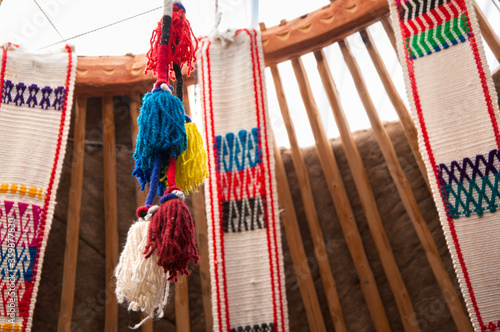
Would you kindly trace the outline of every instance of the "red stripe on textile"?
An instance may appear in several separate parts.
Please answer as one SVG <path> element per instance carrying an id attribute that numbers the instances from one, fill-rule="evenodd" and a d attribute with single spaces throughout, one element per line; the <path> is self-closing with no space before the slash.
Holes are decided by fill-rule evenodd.
<path id="1" fill-rule="evenodd" d="M 469 38 L 471 47 L 479 74 L 484 95 L 489 114 L 498 148 L 500 149 L 500 135 L 495 111 L 487 82 L 486 75 L 484 71 L 483 64 L 479 52 L 474 32 L 470 21 L 469 16 L 466 5 L 463 1 L 458 1 L 460 8 L 465 14 L 467 20 L 467 24 L 469 28 Z"/>
<path id="2" fill-rule="evenodd" d="M 273 235 L 275 246 L 275 254 L 278 284 L 278 289 L 280 305 L 280 310 L 281 326 L 283 331 L 285 331 L 283 300 L 282 291 L 281 276 L 281 272 L 279 266 L 279 254 L 277 242 L 276 225 L 274 203 L 274 199 L 272 181 L 272 173 L 270 167 L 270 152 L 268 139 L 267 120 L 265 110 L 265 105 L 263 87 L 262 83 L 265 79 L 262 73 L 260 63 L 260 56 L 258 51 L 257 42 L 257 31 L 254 29 L 255 37 L 254 41 L 257 57 L 257 66 L 259 74 L 260 90 L 262 109 L 263 120 L 264 126 L 264 131 L 266 135 L 266 153 L 268 169 L 268 177 L 270 192 L 271 206 L 273 225 Z M 277 326 L 275 330 L 278 330 Z"/>
<path id="3" fill-rule="evenodd" d="M 5 74 L 6 69 L 7 55 L 7 51 L 8 47 L 12 44 L 8 43 L 6 47 L 3 48 L 2 57 L 1 69 L 0 74 L 0 81 L 1 87 L 0 92 L 2 92 L 3 91 Z M 2 99 L 0 96 L 0 106 L 1 108 Z"/>
<path id="4" fill-rule="evenodd" d="M 418 92 L 413 64 L 413 60 L 408 57 L 405 57 L 408 71 L 409 78 L 411 85 L 412 93 L 417 113 L 420 126 L 424 140 L 425 146 L 433 172 L 435 176 L 437 187 L 440 188 L 440 183 L 436 164 L 429 138 Z M 482 329 L 485 327 L 481 316 L 470 280 L 458 239 L 453 219 L 448 214 L 448 210 L 446 209 L 446 205 L 443 195 L 442 198 L 442 202 L 447 215 L 447 219 L 461 268 L 464 275 L 471 300 L 479 323 Z M 400 26 L 403 24 L 400 20 Z"/>
<path id="5" fill-rule="evenodd" d="M 270 227 L 266 227 L 266 233 L 268 246 L 269 258 L 269 265 L 271 277 L 272 296 L 273 306 L 273 320 L 275 324 L 275 330 L 278 330 L 277 323 L 277 310 L 275 289 L 274 282 L 274 268 L 272 258 L 272 251 L 271 242 Z M 255 67 L 256 65 L 260 68 L 258 64 L 255 59 L 254 39 L 252 35 L 248 29 L 244 29 L 250 38 L 250 45 L 252 61 L 253 67 L 252 65 L 253 74 L 254 88 L 255 100 L 257 112 L 257 125 L 260 129 L 260 123 L 259 104 L 257 82 Z M 269 209 L 265 209 L 266 219 L 269 224 L 268 210 Z M 261 144 L 261 139 L 258 143 Z M 274 224 L 274 217 L 272 221 Z"/>
<path id="6" fill-rule="evenodd" d="M 220 222 L 219 224 L 219 231 L 221 252 L 222 268 L 223 285 L 225 308 L 226 317 L 227 331 L 230 331 L 230 322 L 228 301 L 227 290 L 227 282 L 225 264 L 224 234 Z M 212 84 L 211 80 L 210 63 L 210 58 L 208 50 L 210 44 L 209 42 L 207 49 L 206 55 L 207 59 L 207 71 L 209 90 L 209 102 L 211 130 L 212 140 L 216 139 L 215 138 L 214 119 L 213 108 L 213 101 L 211 89 Z M 219 217 L 223 215 L 223 207 L 221 197 L 222 193 L 220 173 L 216 173 L 217 181 L 216 180 L 217 187 L 218 201 Z M 214 144 L 213 146 L 214 150 L 214 160 L 217 161 L 217 152 Z"/>
<path id="7" fill-rule="evenodd" d="M 215 282 L 215 287 L 217 294 L 217 317 L 219 321 L 219 331 L 220 329 L 220 324 L 222 324 L 222 316 L 220 303 L 219 276 L 219 270 L 217 258 L 217 238 L 215 235 L 215 224 L 214 207 L 213 190 L 212 175 L 213 173 L 211 164 L 209 161 L 208 166 L 208 172 L 210 181 L 208 186 L 210 191 L 210 208 L 212 215 L 212 228 L 213 248 L 214 260 Z M 202 61 L 201 66 L 201 76 L 203 87 L 203 101 L 205 113 L 205 130 L 207 142 L 208 143 L 209 139 L 208 123 L 210 119 L 207 113 L 211 112 L 206 108 L 206 98 L 205 75 L 204 71 L 205 67 L 203 65 L 204 60 L 202 56 L 201 61 Z M 207 151 L 210 156 L 210 149 L 214 147 L 215 144 L 207 144 Z M 210 42 L 207 42 L 206 55 L 208 61 L 208 50 L 210 46 Z M 210 72 L 209 62 L 207 62 L 207 71 Z M 216 151 L 214 151 L 214 156 L 216 156 Z M 210 88 L 210 84 L 208 87 Z M 212 139 L 213 141 L 213 134 Z M 213 121 L 212 124 L 213 127 Z"/>
<path id="8" fill-rule="evenodd" d="M 458 4 L 461 10 L 465 15 L 469 29 L 469 40 L 480 78 L 485 100 L 492 125 L 498 149 L 500 149 L 500 135 L 495 111 L 487 82 L 486 75 L 484 71 L 483 64 L 479 52 L 477 44 L 467 8 L 464 1 L 458 1 Z M 473 303 L 475 311 L 482 329 L 485 330 L 495 326 L 495 322 L 488 322 L 487 327 L 483 322 L 479 312 L 475 299 L 471 293 L 471 300 L 473 297 Z M 465 275 L 466 281 L 468 287 L 472 294 L 472 286 L 468 277 L 468 275 Z M 490 331 L 493 331 L 497 330 L 495 329 Z M 500 326 L 498 326 L 499 330 Z"/>
<path id="9" fill-rule="evenodd" d="M 71 49 L 68 44 L 66 46 L 66 50 L 68 54 L 68 63 L 65 87 L 65 96 L 63 106 L 61 113 L 60 124 L 54 160 L 48 186 L 41 215 L 41 223 L 40 223 L 42 238 L 45 237 L 45 230 L 47 215 L 51 197 L 60 154 L 61 147 L 67 110 L 68 96 L 70 86 L 73 56 Z M 41 247 L 36 256 L 33 271 L 33 280 L 37 281 L 39 256 L 41 251 Z M 32 296 L 33 288 L 27 289 L 23 298 L 32 302 L 33 300 Z M 26 330 L 28 317 L 24 317 L 23 322 L 23 330 Z"/>

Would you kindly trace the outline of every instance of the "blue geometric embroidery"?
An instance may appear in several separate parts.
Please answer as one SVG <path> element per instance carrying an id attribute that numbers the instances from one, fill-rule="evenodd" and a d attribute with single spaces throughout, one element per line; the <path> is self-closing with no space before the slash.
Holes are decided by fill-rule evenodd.
<path id="1" fill-rule="evenodd" d="M 236 135 L 233 133 L 228 133 L 224 136 L 220 135 L 216 137 L 217 165 L 217 172 L 223 172 L 239 171 L 250 168 L 262 163 L 262 154 L 260 140 L 260 128 L 254 128 L 249 132 L 243 129 Z"/>
<path id="2" fill-rule="evenodd" d="M 487 157 L 480 154 L 476 155 L 474 163 L 470 158 L 464 158 L 461 162 L 453 161 L 448 165 L 443 163 L 438 166 L 438 172 L 444 185 L 447 184 L 458 183 L 497 173 L 500 171 L 500 151 L 493 149 L 488 153 Z"/>
<path id="3" fill-rule="evenodd" d="M 9 262 L 9 257 L 8 248 L 0 247 L 0 275 L 2 280 L 6 280 L 13 274 L 15 275 L 17 280 L 31 281 L 33 278 L 33 268 L 36 257 L 38 251 L 38 247 L 14 247 L 14 256 L 13 262 Z"/>
<path id="4" fill-rule="evenodd" d="M 47 86 L 43 88 L 42 89 L 42 100 L 40 104 L 41 108 L 45 109 L 49 109 L 47 108 L 50 107 L 50 96 L 53 90 L 53 89 L 48 86 Z"/>
<path id="5" fill-rule="evenodd" d="M 22 82 L 15 84 L 10 80 L 5 80 L 3 84 L 2 95 L 2 104 L 8 104 L 13 103 L 17 106 L 27 106 L 33 108 L 38 107 L 45 109 L 53 108 L 55 110 L 62 110 L 66 94 L 66 89 L 62 86 L 54 88 L 47 86 L 41 89 L 35 83 L 28 86 Z M 13 98 L 13 91 L 15 87 L 15 95 Z"/>
<path id="6" fill-rule="evenodd" d="M 14 100 L 14 103 L 18 106 L 20 106 L 24 104 L 24 91 L 26 90 L 26 86 L 22 83 L 18 83 L 16 86 L 16 96 Z"/>
<path id="7" fill-rule="evenodd" d="M 474 178 L 466 181 L 449 184 L 445 184 L 441 185 L 442 194 L 445 199 L 446 208 L 449 216 L 454 219 L 463 216 L 469 217 L 476 214 L 481 217 L 485 211 L 494 212 L 498 210 L 500 199 L 499 185 L 500 179 L 500 173 L 496 173 L 478 178 Z"/>
<path id="8" fill-rule="evenodd" d="M 28 106 L 33 108 L 34 107 L 38 105 L 37 98 L 37 94 L 40 89 L 39 88 L 36 84 L 33 84 L 29 86 L 29 97 L 27 101 Z"/>
<path id="9" fill-rule="evenodd" d="M 8 103 L 12 102 L 12 97 L 11 92 L 12 94 L 12 89 L 14 88 L 14 84 L 10 80 L 6 80 L 4 83 L 3 87 L 2 96 L 2 103 L 8 104 Z"/>

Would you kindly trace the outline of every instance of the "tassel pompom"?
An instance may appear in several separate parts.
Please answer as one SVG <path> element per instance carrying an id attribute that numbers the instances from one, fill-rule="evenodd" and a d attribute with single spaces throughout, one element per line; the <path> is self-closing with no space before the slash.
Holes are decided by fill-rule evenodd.
<path id="1" fill-rule="evenodd" d="M 194 69 L 194 64 L 196 60 L 196 53 L 198 49 L 198 41 L 193 32 L 189 22 L 186 17 L 185 8 L 180 4 L 174 4 L 170 32 L 170 37 L 167 54 L 169 72 L 168 76 L 175 81 L 175 74 L 172 68 L 172 64 L 176 63 L 187 69 L 188 77 Z M 157 26 L 153 31 L 150 41 L 151 47 L 146 55 L 148 59 L 145 72 L 146 74 L 151 70 L 156 76 L 157 72 L 157 66 L 160 46 L 162 23 L 161 19 Z"/>
<path id="2" fill-rule="evenodd" d="M 140 311 L 144 312 L 148 315 L 147 319 L 163 317 L 163 307 L 167 304 L 169 287 L 167 281 L 168 277 L 163 270 L 158 264 L 159 257 L 155 254 L 148 259 L 144 259 L 143 253 L 147 243 L 148 237 L 149 220 L 158 208 L 156 206 L 149 209 L 145 219 L 141 218 L 130 227 L 125 246 L 120 256 L 118 265 L 116 266 L 114 274 L 116 278 L 116 287 L 115 291 L 119 304 L 128 303 L 128 311 Z M 138 328 L 145 320 L 133 327 Z"/>
<path id="3" fill-rule="evenodd" d="M 198 265 L 199 257 L 195 242 L 195 232 L 192 218 L 188 208 L 184 202 L 177 197 L 172 197 L 161 204 L 158 210 L 153 216 L 149 225 L 148 240 L 144 253 L 147 259 L 156 253 L 159 258 L 157 264 L 164 268 L 164 272 L 169 274 L 169 280 L 173 279 L 177 281 L 177 274 L 185 275 L 189 274 L 188 266 L 191 261 Z M 176 194 L 171 191 L 166 194 Z"/>
<path id="4" fill-rule="evenodd" d="M 185 124 L 187 139 L 187 149 L 177 159 L 176 164 L 177 172 L 176 170 L 175 182 L 178 187 L 188 195 L 190 191 L 194 192 L 203 183 L 205 178 L 208 176 L 207 153 L 204 147 L 203 140 L 199 131 L 195 123 L 189 122 Z M 167 184 L 168 167 L 166 167 L 163 172 L 164 176 L 159 180 L 163 183 Z"/>
<path id="5" fill-rule="evenodd" d="M 161 162 L 161 168 L 167 167 L 169 156 L 175 156 L 185 151 L 187 147 L 187 139 L 184 120 L 184 109 L 181 101 L 170 93 L 158 88 L 152 92 L 145 95 L 143 101 L 138 121 L 139 130 L 136 143 L 136 149 L 133 156 L 136 161 L 136 167 L 132 174 L 137 177 L 143 190 L 145 184 L 150 181 L 155 158 L 160 154 Z"/>

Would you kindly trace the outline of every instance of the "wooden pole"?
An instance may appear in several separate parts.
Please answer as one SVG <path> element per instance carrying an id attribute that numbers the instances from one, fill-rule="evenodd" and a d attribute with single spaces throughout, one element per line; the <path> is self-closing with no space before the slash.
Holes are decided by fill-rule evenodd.
<path id="1" fill-rule="evenodd" d="M 293 152 L 292 157 L 296 172 L 299 184 L 305 212 L 317 260 L 324 289 L 327 299 L 331 317 L 336 331 L 345 331 L 346 329 L 341 306 L 332 273 L 321 228 L 319 222 L 306 166 L 296 139 L 293 126 L 285 120 L 287 127 Z M 273 76 L 277 85 L 277 92 L 280 103 L 282 114 L 287 115 L 288 110 L 279 78 Z M 274 75 L 277 73 L 275 66 Z"/>
<path id="2" fill-rule="evenodd" d="M 347 65 L 350 71 L 362 102 L 371 124 L 375 136 L 378 142 L 383 154 L 389 170 L 405 208 L 415 229 L 426 254 L 428 260 L 447 303 L 456 325 L 459 331 L 472 331 L 470 322 L 455 291 L 453 284 L 445 268 L 426 222 L 421 215 L 419 208 L 408 181 L 399 163 L 396 153 L 388 135 L 379 118 L 374 105 L 372 101 L 358 65 L 351 53 L 348 43 L 345 39 L 344 41 L 338 42 Z"/>
<path id="3" fill-rule="evenodd" d="M 360 34 L 372 60 L 379 76 L 393 106 L 403 126 L 407 140 L 409 144 L 416 161 L 429 190 L 430 192 L 431 189 L 423 159 L 419 151 L 418 142 L 418 134 L 416 128 L 409 112 L 394 85 L 379 53 L 368 30 L 361 30 Z"/>
<path id="4" fill-rule="evenodd" d="M 290 252 L 294 266 L 297 280 L 306 312 L 310 330 L 313 331 L 326 331 L 326 329 L 318 300 L 316 291 L 308 263 L 307 257 L 304 248 L 293 201 L 285 169 L 280 152 L 274 139 L 273 143 L 275 162 L 275 167 L 278 192 L 279 205 L 284 210 L 279 214 L 282 217 L 287 243 L 294 245 L 289 245 Z"/>
<path id="5" fill-rule="evenodd" d="M 175 293 L 175 306 L 176 328 L 177 331 L 190 332 L 189 304 L 188 281 L 188 277 L 185 275 L 181 275 L 178 279 L 178 281 L 175 285 L 176 290 Z M 191 112 L 190 108 L 188 91 L 187 89 L 187 85 L 183 85 L 183 104 L 185 111 L 187 115 L 191 116 Z"/>
<path id="6" fill-rule="evenodd" d="M 338 93 L 323 53 L 320 51 L 314 53 L 318 64 L 318 69 L 336 121 L 346 155 L 369 227 L 389 284 L 395 299 L 402 321 L 403 325 L 407 331 L 418 331 L 418 326 L 411 320 L 415 313 L 405 285 L 398 267 L 388 239 L 382 224 L 382 221 L 378 210 L 373 192 L 361 158 L 343 111 Z"/>
<path id="7" fill-rule="evenodd" d="M 84 165 L 85 143 L 85 130 L 87 99 L 79 97 L 77 100 L 75 111 L 72 169 L 67 218 L 66 244 L 64 260 L 62 291 L 61 301 L 58 324 L 58 332 L 69 332 L 71 328 L 72 313 L 73 309 L 78 250 L 82 192 Z"/>
<path id="8" fill-rule="evenodd" d="M 398 55 L 398 53 L 396 45 L 396 40 L 393 28 L 392 27 L 391 22 L 389 17 L 386 17 L 382 19 L 381 22 L 394 50 L 396 54 L 397 57 Z"/>
<path id="9" fill-rule="evenodd" d="M 113 274 L 118 261 L 118 238 L 117 215 L 116 165 L 115 136 L 113 101 L 113 97 L 102 97 L 103 143 L 104 177 L 104 197 L 105 219 L 105 247 L 106 269 L 106 292 L 105 315 L 105 331 L 110 332 L 117 332 L 118 328 L 118 309 L 117 300 L 115 294 L 115 282 Z"/>
<path id="10" fill-rule="evenodd" d="M 135 93 L 130 96 L 130 109 L 131 127 L 132 143 L 133 149 L 135 149 L 137 136 L 138 132 L 138 127 L 137 118 L 139 117 L 141 101 L 139 93 Z M 147 188 L 141 192 L 140 187 L 138 183 L 136 183 L 136 204 L 138 207 L 143 205 L 146 199 L 147 193 Z M 141 327 L 141 332 L 153 332 L 153 320 L 147 320 Z M 141 313 L 141 317 L 144 318 L 147 316 L 145 313 Z"/>
<path id="11" fill-rule="evenodd" d="M 360 280 L 360 284 L 366 300 L 372 319 L 377 330 L 382 331 L 390 329 L 386 314 L 376 284 L 375 279 L 365 252 L 361 237 L 347 195 L 339 169 L 322 125 L 315 105 L 310 103 L 306 108 L 312 130 L 316 141 L 316 146 L 318 154 L 330 191 L 348 247 Z M 303 164 L 303 160 L 289 112 L 288 106 L 280 76 L 277 67 L 273 66 L 271 70 L 282 115 L 287 131 L 291 147 L 292 155 L 296 159 Z M 305 73 L 301 72 L 299 77 L 305 77 Z M 307 100 L 313 100 L 311 95 Z M 299 167 L 304 167 L 305 172 L 305 165 L 299 165 Z M 302 70 L 300 63 L 299 65 L 300 70 Z M 309 199 L 313 200 L 313 196 Z"/>
<path id="12" fill-rule="evenodd" d="M 213 328 L 213 320 L 211 300 L 211 280 L 209 258 L 208 234 L 205 205 L 204 189 L 202 185 L 198 192 L 191 193 L 193 208 L 193 217 L 195 224 L 196 238 L 200 261 L 199 267 L 200 271 L 201 284 L 202 298 L 207 332 L 211 332 Z"/>
<path id="13" fill-rule="evenodd" d="M 484 14 L 477 3 L 474 7 L 478 21 L 481 32 L 482 35 L 498 61 L 500 62 L 500 40 L 491 26 L 487 20 Z"/>

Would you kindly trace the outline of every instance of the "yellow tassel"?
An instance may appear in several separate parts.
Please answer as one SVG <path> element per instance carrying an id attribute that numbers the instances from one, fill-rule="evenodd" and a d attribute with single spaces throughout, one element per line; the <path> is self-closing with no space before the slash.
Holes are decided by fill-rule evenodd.
<path id="1" fill-rule="evenodd" d="M 176 167 L 176 173 L 175 180 L 178 187 L 187 194 L 191 191 L 196 191 L 199 186 L 203 183 L 205 178 L 208 177 L 207 154 L 203 145 L 203 141 L 195 123 L 190 122 L 185 124 L 187 139 L 187 149 L 177 158 Z M 159 180 L 166 183 L 168 167 L 164 169 L 164 176 Z"/>

